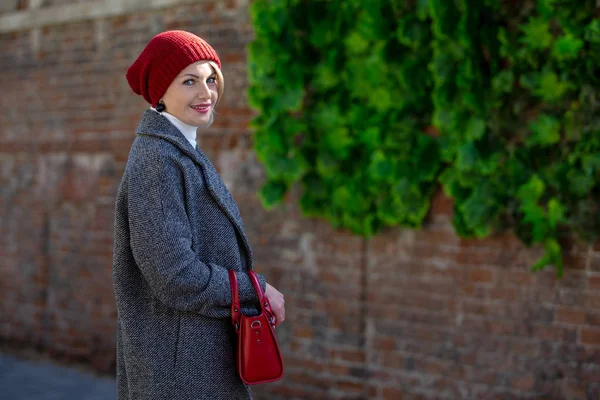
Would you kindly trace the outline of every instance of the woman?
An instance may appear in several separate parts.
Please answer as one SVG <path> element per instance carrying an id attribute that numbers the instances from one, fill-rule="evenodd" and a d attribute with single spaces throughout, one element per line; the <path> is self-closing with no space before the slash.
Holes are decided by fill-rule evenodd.
<path id="1" fill-rule="evenodd" d="M 253 267 L 252 254 L 236 203 L 209 160 L 196 146 L 196 128 L 209 126 L 213 120 L 214 110 L 222 96 L 224 84 L 219 57 L 213 48 L 201 38 L 185 31 L 167 31 L 153 38 L 128 70 L 127 79 L 134 92 L 144 97 L 151 106 L 142 116 L 118 192 L 116 202 L 113 278 L 118 312 L 117 347 L 117 383 L 119 399 L 251 399 L 251 392 L 238 376 L 234 361 L 234 333 L 230 316 L 231 296 L 227 270 L 236 270 L 243 313 L 256 315 L 257 297 L 246 271 Z M 285 320 L 283 295 L 260 277 L 262 286 L 271 303 L 278 325 Z"/>

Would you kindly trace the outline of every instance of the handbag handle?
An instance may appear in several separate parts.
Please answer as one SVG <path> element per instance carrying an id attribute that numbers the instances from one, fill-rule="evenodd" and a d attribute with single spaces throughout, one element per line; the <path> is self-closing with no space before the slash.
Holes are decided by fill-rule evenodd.
<path id="1" fill-rule="evenodd" d="M 235 271 L 228 270 L 230 285 L 232 293 L 232 304 L 231 306 L 232 322 L 236 329 L 239 329 L 239 322 L 241 318 L 241 308 L 239 298 L 239 293 L 237 279 Z M 257 275 L 253 270 L 249 270 L 248 273 L 253 286 L 257 294 L 262 312 L 266 314 L 271 324 L 275 326 L 275 321 L 273 317 L 273 314 L 268 297 L 265 296 L 261 286 Z"/>

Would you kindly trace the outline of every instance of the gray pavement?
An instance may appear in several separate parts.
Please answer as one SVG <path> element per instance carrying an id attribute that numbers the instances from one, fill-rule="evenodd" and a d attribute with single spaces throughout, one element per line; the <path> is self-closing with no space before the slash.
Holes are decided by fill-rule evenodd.
<path id="1" fill-rule="evenodd" d="M 28 360 L 17 358 L 13 355 L 0 353 L 0 400 L 116 400 L 115 379 L 97 376 L 79 370 L 58 365 L 46 360 Z"/>

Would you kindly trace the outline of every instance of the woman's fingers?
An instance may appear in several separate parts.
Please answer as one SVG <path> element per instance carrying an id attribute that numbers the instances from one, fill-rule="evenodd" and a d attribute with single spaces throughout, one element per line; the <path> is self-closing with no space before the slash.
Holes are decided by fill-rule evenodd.
<path id="1" fill-rule="evenodd" d="M 275 319 L 275 326 L 279 325 L 285 321 L 285 302 L 283 294 L 281 293 L 271 285 L 267 283 L 265 292 L 265 296 L 269 299 L 270 305 L 274 315 Z"/>

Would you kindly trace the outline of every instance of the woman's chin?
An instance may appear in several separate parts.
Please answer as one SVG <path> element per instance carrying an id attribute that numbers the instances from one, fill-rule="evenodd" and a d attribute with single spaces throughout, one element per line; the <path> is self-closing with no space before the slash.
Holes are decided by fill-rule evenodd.
<path id="1" fill-rule="evenodd" d="M 196 112 L 196 115 L 190 115 L 185 121 L 188 125 L 200 127 L 209 124 L 211 119 L 211 113 L 207 113 L 202 115 L 198 115 Z"/>
<path id="2" fill-rule="evenodd" d="M 212 112 L 210 112 L 200 117 L 196 117 L 195 122 L 196 120 L 196 122 L 195 126 L 202 127 L 206 127 L 212 124 L 213 119 L 212 116 Z"/>

